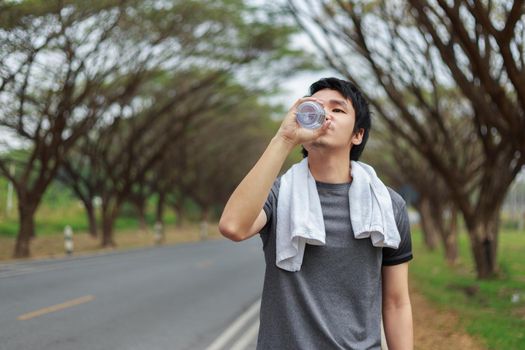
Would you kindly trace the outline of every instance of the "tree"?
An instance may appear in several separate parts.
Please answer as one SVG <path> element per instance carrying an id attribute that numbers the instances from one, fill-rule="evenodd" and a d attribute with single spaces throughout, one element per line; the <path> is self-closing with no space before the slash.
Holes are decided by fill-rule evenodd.
<path id="1" fill-rule="evenodd" d="M 403 195 L 408 195 L 409 204 L 413 204 L 419 214 L 421 227 L 425 244 L 429 250 L 434 250 L 440 242 L 444 249 L 445 259 L 451 266 L 457 262 L 458 254 L 457 209 L 452 200 L 447 188 L 442 179 L 422 157 L 401 139 L 386 130 L 380 126 L 379 136 L 377 126 L 373 127 L 375 136 L 371 139 L 364 157 L 375 167 L 377 172 L 386 178 L 386 182 L 392 185 Z"/>
<path id="2" fill-rule="evenodd" d="M 98 177 L 89 177 L 90 173 L 99 173 L 98 162 L 92 162 L 93 157 L 83 157 L 82 155 L 95 155 L 95 145 L 87 142 L 83 138 L 75 147 L 69 154 L 68 159 L 74 159 L 79 161 L 65 161 L 61 166 L 57 174 L 56 179 L 68 186 L 83 205 L 86 212 L 87 217 L 89 234 L 95 239 L 98 235 L 98 226 L 96 214 L 95 199 L 100 192 L 102 179 Z"/>
<path id="3" fill-rule="evenodd" d="M 264 149 L 273 133 L 272 128 L 264 127 L 269 120 L 269 115 L 273 112 L 270 107 L 260 103 L 256 96 L 251 96 L 237 87 L 233 93 L 229 96 L 231 100 L 228 107 L 218 112 L 214 112 L 203 126 L 195 126 L 190 123 L 185 142 L 178 147 L 184 155 L 185 163 L 184 172 L 178 182 L 180 190 L 197 204 L 201 210 L 201 221 L 205 228 L 211 216 L 211 210 L 213 206 L 224 206 L 229 196 Z"/>
<path id="4" fill-rule="evenodd" d="M 326 61 L 331 67 L 360 85 L 392 132 L 401 137 L 424 157 L 447 186 L 455 204 L 462 214 L 469 234 L 478 277 L 483 278 L 492 277 L 497 270 L 497 245 L 500 208 L 508 188 L 523 165 L 523 135 L 525 116 L 521 95 L 523 76 L 523 28 L 517 20 L 523 15 L 522 1 L 515 1 L 509 11 L 505 11 L 505 4 L 498 2 L 488 9 L 480 2 L 456 1 L 449 7 L 448 2 L 440 1 L 430 4 L 424 1 L 369 2 L 307 1 L 310 6 L 290 0 L 289 4 L 297 20 L 309 34 Z M 443 117 L 443 93 L 451 90 L 457 91 L 460 108 L 456 114 L 470 122 L 460 145 L 450 138 L 452 127 Z M 492 27 L 499 26 L 493 21 L 504 23 L 504 29 L 496 33 Z M 463 148 L 473 143 L 472 151 L 479 152 L 479 158 Z M 378 99 L 390 101 L 387 109 L 377 103 Z"/>
<path id="5" fill-rule="evenodd" d="M 84 188 L 96 187 L 96 192 L 102 199 L 101 213 L 102 223 L 102 233 L 101 242 L 102 246 L 114 246 L 113 229 L 114 222 L 117 217 L 124 202 L 132 197 L 134 188 L 145 184 L 147 174 L 163 158 L 163 154 L 174 146 L 177 140 L 184 132 L 189 121 L 203 111 L 215 108 L 222 101 L 214 98 L 210 91 L 219 87 L 220 74 L 213 72 L 199 78 L 184 74 L 178 77 L 172 76 L 170 86 L 162 85 L 153 90 L 148 90 L 151 103 L 135 109 L 128 118 L 118 118 L 115 123 L 93 130 L 82 142 L 91 153 L 75 153 L 76 157 L 68 159 L 65 171 L 70 173 L 70 178 L 74 178 L 85 183 Z M 81 170 L 84 176 L 80 177 L 80 173 L 72 169 L 80 170 L 79 164 L 90 164 Z"/>
<path id="6" fill-rule="evenodd" d="M 13 183 L 19 198 L 20 229 L 14 255 L 20 257 L 29 255 L 29 240 L 34 234 L 34 214 L 46 189 L 75 145 L 93 129 L 100 130 L 106 126 L 119 124 L 118 120 L 128 118 L 138 104 L 147 103 L 139 94 L 153 79 L 158 78 L 158 71 L 177 71 L 203 67 L 216 71 L 226 71 L 233 66 L 240 68 L 250 63 L 282 65 L 282 69 L 302 64 L 304 60 L 298 52 L 287 48 L 287 38 L 293 32 L 292 27 L 259 20 L 255 12 L 251 18 L 245 15 L 253 10 L 241 0 L 208 2 L 203 0 L 177 1 L 161 4 L 157 1 L 119 0 L 103 0 L 87 2 L 73 1 L 23 1 L 4 3 L 0 17 L 0 129 L 9 136 L 3 147 L 9 149 L 13 148 L 13 139 L 19 140 L 30 154 L 13 177 L 9 172 L 9 151 L 0 155 L 0 171 Z M 114 206 L 103 203 L 103 209 L 115 213 Z"/>
<path id="7" fill-rule="evenodd" d="M 15 258 L 29 256 L 29 239 L 34 236 L 34 215 L 45 191 L 55 176 L 67 153 L 83 134 L 97 123 L 101 117 L 103 108 L 125 97 L 143 77 L 140 71 L 133 75 L 135 84 L 129 84 L 126 89 L 120 88 L 120 82 L 112 78 L 113 71 L 131 61 L 124 47 L 115 47 L 113 51 L 118 59 L 106 55 L 111 35 L 124 15 L 121 6 L 100 1 L 87 6 L 58 3 L 39 3 L 34 8 L 26 1 L 6 3 L 0 17 L 0 127 L 6 136 L 2 147 L 8 150 L 12 148 L 12 140 L 16 139 L 29 150 L 29 155 L 18 167 L 16 175 L 11 175 L 8 169 L 13 160 L 8 158 L 11 153 L 7 152 L 0 155 L 0 170 L 13 184 L 17 194 L 20 225 L 14 253 Z M 103 86 L 110 87 L 102 100 L 95 92 Z"/>
<path id="8" fill-rule="evenodd" d="M 523 48 L 525 41 L 525 26 L 521 20 L 525 13 L 524 1 L 518 0 L 511 2 L 501 1 L 484 3 L 477 1 L 456 1 L 450 5 L 444 1 L 431 2 L 409 0 L 411 12 L 450 71 L 452 77 L 464 95 L 471 100 L 474 113 L 475 129 L 482 142 L 484 152 L 486 156 L 485 163 L 486 175 L 480 181 L 480 191 L 476 203 L 462 202 L 461 208 L 472 244 L 472 250 L 475 260 L 479 277 L 489 277 L 495 272 L 500 210 L 507 192 L 513 181 L 525 163 L 525 52 Z"/>

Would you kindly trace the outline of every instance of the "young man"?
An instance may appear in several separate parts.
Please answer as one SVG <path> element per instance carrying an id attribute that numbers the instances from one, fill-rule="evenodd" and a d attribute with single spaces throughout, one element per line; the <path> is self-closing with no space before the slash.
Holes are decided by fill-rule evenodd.
<path id="1" fill-rule="evenodd" d="M 412 316 L 408 288 L 408 261 L 412 259 L 410 234 L 407 211 L 403 199 L 392 190 L 388 189 L 400 240 L 398 249 L 375 247 L 369 239 L 356 239 L 353 234 L 349 208 L 360 203 L 349 203 L 349 192 L 352 181 L 351 161 L 357 161 L 364 148 L 371 125 L 368 105 L 359 90 L 350 82 L 328 77 L 311 85 L 309 97 L 300 99 L 290 108 L 280 128 L 259 160 L 235 190 L 225 207 L 219 225 L 221 233 L 230 240 L 241 241 L 259 233 L 263 241 L 266 268 L 260 315 L 260 327 L 257 349 L 381 349 L 380 323 L 382 315 L 389 350 L 409 350 L 413 348 Z M 305 245 L 301 269 L 295 272 L 287 271 L 276 266 L 276 250 L 277 204 L 281 182 L 277 175 L 289 153 L 298 145 L 302 145 L 310 174 L 314 177 L 322 212 L 326 236 L 325 245 Z M 326 119 L 322 127 L 316 130 L 301 128 L 295 120 L 296 106 L 305 101 L 316 101 L 325 108 Z"/>

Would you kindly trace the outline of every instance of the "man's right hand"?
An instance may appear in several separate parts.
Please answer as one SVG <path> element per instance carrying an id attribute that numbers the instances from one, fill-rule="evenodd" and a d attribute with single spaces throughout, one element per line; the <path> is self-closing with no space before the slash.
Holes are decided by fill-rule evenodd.
<path id="1" fill-rule="evenodd" d="M 317 129 L 312 129 L 302 128 L 296 120 L 296 115 L 297 107 L 302 103 L 308 101 L 313 101 L 319 103 L 324 108 L 322 101 L 312 97 L 305 97 L 297 100 L 289 110 L 282 123 L 276 135 L 288 143 L 294 146 L 316 140 L 316 139 L 325 134 L 330 126 L 330 120 L 326 119 L 322 126 Z"/>

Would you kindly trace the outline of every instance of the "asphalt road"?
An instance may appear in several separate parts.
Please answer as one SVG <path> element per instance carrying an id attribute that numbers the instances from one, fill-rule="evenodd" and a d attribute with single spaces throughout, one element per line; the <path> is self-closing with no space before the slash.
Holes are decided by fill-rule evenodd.
<path id="1" fill-rule="evenodd" d="M 247 241 L 238 243 L 222 240 L 146 249 L 96 256 L 49 260 L 0 265 L 0 350 L 63 349 L 88 350 L 113 350 L 198 349 L 216 350 L 223 349 L 253 349 L 258 325 L 258 301 L 261 295 L 264 265 L 260 238 L 255 237 Z"/>

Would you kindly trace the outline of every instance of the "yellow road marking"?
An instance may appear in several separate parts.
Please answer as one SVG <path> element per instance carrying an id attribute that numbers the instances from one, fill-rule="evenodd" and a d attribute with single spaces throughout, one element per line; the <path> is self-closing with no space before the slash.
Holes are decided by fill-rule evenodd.
<path id="1" fill-rule="evenodd" d="M 46 314 L 62 310 L 70 307 L 89 302 L 96 298 L 92 295 L 88 295 L 82 297 L 51 306 L 37 310 L 33 312 L 27 313 L 22 315 L 17 318 L 19 320 L 26 320 L 30 319 Z"/>

